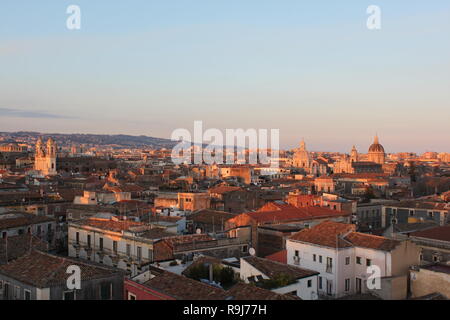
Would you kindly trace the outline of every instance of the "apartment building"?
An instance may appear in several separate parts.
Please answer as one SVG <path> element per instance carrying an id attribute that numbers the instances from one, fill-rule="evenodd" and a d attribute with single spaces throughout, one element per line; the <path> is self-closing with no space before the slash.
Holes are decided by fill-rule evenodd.
<path id="1" fill-rule="evenodd" d="M 75 221 L 69 223 L 68 237 L 68 248 L 69 256 L 96 262 L 126 270 L 133 275 L 145 270 L 148 265 L 154 261 L 154 243 L 163 238 L 175 235 L 168 232 L 166 228 L 156 227 L 151 224 L 146 224 L 129 220 L 124 220 L 117 217 L 105 218 L 101 218 L 91 217 L 83 220 Z"/>
<path id="2" fill-rule="evenodd" d="M 319 296 L 326 298 L 339 298 L 347 295 L 360 294 L 370 292 L 384 299 L 404 299 L 407 295 L 407 279 L 409 267 L 419 262 L 419 248 L 409 240 L 399 241 L 377 236 L 356 232 L 356 225 L 327 221 L 315 226 L 310 229 L 305 229 L 293 235 L 288 239 L 286 244 L 288 264 L 297 266 L 319 272 L 318 288 Z M 380 285 L 376 286 L 374 272 L 379 272 Z"/>

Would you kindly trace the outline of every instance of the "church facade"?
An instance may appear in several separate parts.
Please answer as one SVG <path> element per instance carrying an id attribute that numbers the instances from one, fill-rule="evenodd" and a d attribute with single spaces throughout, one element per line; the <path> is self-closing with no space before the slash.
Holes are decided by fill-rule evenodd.
<path id="1" fill-rule="evenodd" d="M 368 156 L 367 161 L 361 161 L 357 150 L 354 145 L 350 155 L 344 155 L 339 161 L 335 162 L 334 167 L 334 173 L 379 173 L 383 172 L 383 165 L 385 164 L 386 156 L 384 148 L 379 142 L 378 136 L 376 136 L 373 143 L 370 147 L 368 151 Z"/>
<path id="2" fill-rule="evenodd" d="M 313 176 L 319 177 L 328 173 L 329 168 L 327 159 L 320 157 L 313 159 L 309 153 L 306 148 L 306 144 L 304 140 L 300 143 L 300 148 L 296 152 L 293 159 L 293 167 L 300 168 L 308 174 L 315 175 Z"/>
<path id="3" fill-rule="evenodd" d="M 57 146 L 55 141 L 50 137 L 45 145 L 44 144 L 41 138 L 39 138 L 36 145 L 35 162 L 34 169 L 40 172 L 40 174 L 47 176 L 56 175 L 57 173 L 56 165 L 57 151 Z"/>

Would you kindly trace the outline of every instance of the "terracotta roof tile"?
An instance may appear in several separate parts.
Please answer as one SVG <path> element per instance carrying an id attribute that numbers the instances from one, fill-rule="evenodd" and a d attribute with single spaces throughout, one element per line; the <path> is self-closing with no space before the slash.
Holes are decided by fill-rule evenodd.
<path id="1" fill-rule="evenodd" d="M 120 272 L 106 267 L 89 264 L 81 260 L 56 256 L 37 251 L 33 251 L 7 264 L 0 266 L 0 273 L 24 283 L 32 285 L 36 287 L 43 288 L 64 284 L 67 280 L 67 268 L 71 265 L 78 265 L 81 269 L 81 280 L 86 280 L 107 277 Z"/>
<path id="2" fill-rule="evenodd" d="M 442 226 L 425 230 L 412 233 L 411 234 L 412 237 L 428 238 L 429 239 L 444 241 L 450 242 L 450 225 L 445 225 L 447 226 Z"/>
<path id="3" fill-rule="evenodd" d="M 383 237 L 356 232 L 356 225 L 340 223 L 330 221 L 326 221 L 309 229 L 305 229 L 291 236 L 290 239 L 309 243 L 334 248 L 360 247 L 386 251 L 390 251 L 396 248 L 401 242 Z"/>
<path id="4" fill-rule="evenodd" d="M 298 232 L 291 236 L 289 239 L 294 240 L 310 243 L 323 246 L 335 248 L 339 248 L 352 247 L 350 243 L 338 237 L 338 235 L 343 235 L 347 233 L 352 232 L 356 230 L 356 226 L 349 224 L 337 223 L 330 221 L 326 221 L 309 229 L 305 229 Z"/>
<path id="5" fill-rule="evenodd" d="M 282 263 L 287 264 L 287 250 L 284 250 L 280 251 L 268 256 L 266 256 L 266 259 Z"/>

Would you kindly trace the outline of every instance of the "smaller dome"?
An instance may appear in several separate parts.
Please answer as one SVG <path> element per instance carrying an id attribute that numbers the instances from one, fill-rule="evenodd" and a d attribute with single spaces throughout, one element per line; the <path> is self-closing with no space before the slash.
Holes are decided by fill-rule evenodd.
<path id="1" fill-rule="evenodd" d="M 369 149 L 369 153 L 385 153 L 384 147 L 379 143 L 379 141 L 378 136 L 376 136 L 373 144 L 371 145 Z"/>

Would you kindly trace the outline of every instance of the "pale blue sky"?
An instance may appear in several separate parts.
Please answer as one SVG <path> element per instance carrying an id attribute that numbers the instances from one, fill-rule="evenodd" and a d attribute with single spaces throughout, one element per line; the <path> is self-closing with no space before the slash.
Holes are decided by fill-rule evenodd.
<path id="1" fill-rule="evenodd" d="M 50 132 L 117 133 L 140 134 L 168 138 L 176 127 L 192 129 L 194 120 L 203 120 L 205 127 L 224 128 L 280 128 L 281 147 L 294 147 L 303 136 L 311 150 L 349 151 L 354 143 L 362 151 L 366 151 L 376 131 L 388 152 L 433 150 L 450 152 L 450 2 L 446 0 L 417 1 L 397 0 L 362 0 L 334 1 L 200 0 L 128 1 L 80 0 L 65 1 L 1 0 L 0 8 L 0 131 L 32 130 Z M 82 29 L 77 31 L 66 30 L 66 7 L 71 4 L 80 5 L 82 14 Z M 366 8 L 373 4 L 382 8 L 382 30 L 368 31 Z"/>

